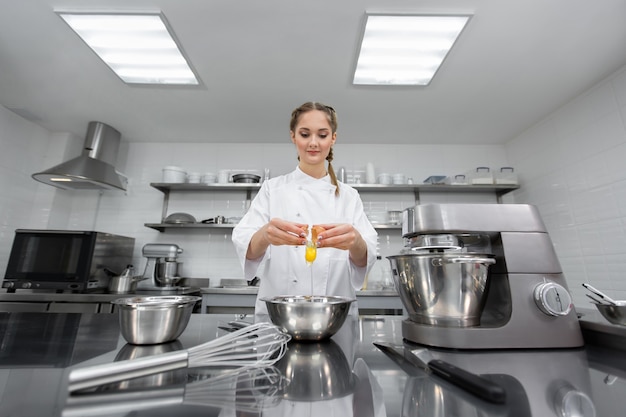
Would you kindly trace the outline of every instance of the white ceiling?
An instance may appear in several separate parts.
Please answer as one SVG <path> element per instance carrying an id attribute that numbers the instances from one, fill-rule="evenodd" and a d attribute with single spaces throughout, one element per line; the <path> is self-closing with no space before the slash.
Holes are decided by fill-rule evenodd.
<path id="1" fill-rule="evenodd" d="M 505 142 L 626 64 L 626 0 L 413 0 L 321 0 L 313 1 L 273 0 L 0 0 L 0 104 L 50 130 L 84 135 L 90 120 L 108 123 L 122 132 L 122 140 L 154 142 L 288 142 L 288 123 L 291 110 L 304 101 L 315 100 L 334 106 L 339 114 L 339 142 L 348 143 L 491 144 Z M 55 10 L 162 11 L 203 83 L 202 87 L 141 87 L 125 85 L 95 56 L 56 14 Z M 474 16 L 429 87 L 367 87 L 350 85 L 366 12 L 437 13 L 470 13 Z"/>

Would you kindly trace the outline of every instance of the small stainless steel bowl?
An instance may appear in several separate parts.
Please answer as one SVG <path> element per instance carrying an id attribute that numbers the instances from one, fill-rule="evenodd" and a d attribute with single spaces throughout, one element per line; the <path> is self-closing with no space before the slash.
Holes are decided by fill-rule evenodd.
<path id="1" fill-rule="evenodd" d="M 594 303 L 599 311 L 605 319 L 607 319 L 610 323 L 623 326 L 626 326 L 626 301 L 617 301 L 618 305 L 614 306 L 615 305 L 602 304 Z"/>
<path id="2" fill-rule="evenodd" d="M 266 303 L 269 317 L 272 323 L 280 327 L 286 332 L 291 335 L 293 340 L 300 341 L 319 341 L 329 338 L 337 332 L 344 323 L 349 312 L 351 303 L 357 300 L 351 298 L 335 296 L 274 296 L 260 299 Z"/>
<path id="3" fill-rule="evenodd" d="M 119 313 L 119 319 L 121 334 L 128 343 L 139 345 L 166 343 L 176 339 L 180 336 L 187 326 L 195 305 L 202 298 L 194 296 L 150 296 L 142 297 L 120 298 L 111 302 L 117 306 Z"/>

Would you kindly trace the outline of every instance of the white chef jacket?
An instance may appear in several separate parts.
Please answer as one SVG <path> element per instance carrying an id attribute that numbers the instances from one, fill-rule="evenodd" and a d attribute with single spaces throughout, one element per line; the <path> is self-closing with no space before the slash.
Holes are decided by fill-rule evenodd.
<path id="1" fill-rule="evenodd" d="M 340 196 L 335 196 L 335 186 L 331 183 L 328 175 L 320 179 L 313 178 L 297 168 L 292 173 L 266 180 L 262 185 L 259 192 L 253 200 L 248 211 L 232 232 L 232 240 L 243 268 L 245 279 L 250 280 L 256 276 L 260 278 L 260 285 L 255 307 L 255 313 L 267 313 L 267 308 L 261 298 L 282 295 L 326 295 L 343 296 L 355 298 L 355 291 L 361 288 L 366 274 L 376 260 L 377 233 L 365 215 L 358 191 L 340 182 Z M 352 224 L 360 233 L 367 245 L 367 267 L 356 267 L 349 259 L 349 251 L 323 247 L 318 249 L 316 260 L 309 266 L 305 260 L 305 246 L 271 245 L 261 258 L 254 260 L 246 260 L 246 253 L 253 234 L 273 218 L 279 218 L 289 221 L 312 225 L 316 224 L 345 223 Z M 358 307 L 353 302 L 352 312 Z"/>

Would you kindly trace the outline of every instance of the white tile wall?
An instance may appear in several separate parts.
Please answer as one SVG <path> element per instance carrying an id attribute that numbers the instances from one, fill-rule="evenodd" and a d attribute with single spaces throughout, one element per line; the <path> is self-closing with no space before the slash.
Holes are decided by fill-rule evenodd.
<path id="1" fill-rule="evenodd" d="M 503 146 L 421 145 L 342 145 L 340 133 L 336 147 L 334 166 L 363 171 L 367 162 L 373 162 L 378 172 L 403 173 L 418 183 L 430 175 L 456 175 L 480 166 L 488 166 L 495 170 L 502 166 L 514 166 L 522 184 L 520 190 L 505 196 L 503 201 L 537 204 L 550 233 L 577 305 L 589 305 L 580 284 L 585 281 L 610 292 L 616 297 L 626 299 L 626 167 L 626 71 L 625 67 Z M 272 176 L 290 172 L 297 164 L 295 149 L 286 135 L 284 144 L 197 144 L 174 138 L 171 143 L 122 143 L 118 168 L 130 178 L 128 192 L 61 191 L 33 181 L 29 175 L 77 155 L 82 147 L 82 138 L 50 133 L 0 106 L 0 187 L 0 270 L 4 271 L 15 228 L 61 228 L 94 229 L 136 237 L 134 261 L 140 270 L 144 265 L 140 247 L 149 242 L 173 242 L 183 246 L 184 273 L 188 276 L 213 278 L 211 285 L 219 285 L 219 278 L 239 278 L 241 274 L 227 231 L 158 232 L 145 227 L 144 223 L 160 221 L 163 194 L 148 185 L 161 180 L 161 169 L 167 165 L 178 165 L 195 172 L 216 172 L 221 169 L 259 169 L 270 167 Z M 215 215 L 238 216 L 243 212 L 243 196 L 235 192 L 183 195 L 172 199 L 169 212 L 188 211 L 201 220 Z M 401 209 L 415 203 L 409 194 L 386 195 L 363 193 L 364 205 L 369 212 Z M 402 243 L 397 230 L 379 231 L 382 256 L 395 253 Z M 422 194 L 422 201 L 493 201 L 493 195 L 446 196 L 434 194 Z"/>
<path id="2" fill-rule="evenodd" d="M 516 201 L 537 204 L 553 240 L 576 305 L 591 307 L 581 284 L 587 282 L 608 292 L 616 298 L 626 299 L 626 163 L 626 67 L 616 73 L 553 113 L 506 145 L 507 158 L 520 174 L 523 187 L 513 195 Z"/>
<path id="3" fill-rule="evenodd" d="M 178 165 L 192 172 L 216 172 L 221 169 L 245 170 L 270 168 L 272 176 L 288 173 L 297 165 L 296 151 L 286 135 L 284 144 L 212 144 L 186 143 L 175 139 L 170 143 L 122 143 L 117 168 L 129 178 L 128 192 L 64 191 L 38 183 L 30 178 L 30 174 L 50 167 L 79 154 L 82 149 L 82 138 L 50 133 L 0 107 L 0 138 L 5 151 L 0 160 L 1 185 L 3 190 L 0 205 L 0 271 L 5 269 L 15 228 L 61 228 L 98 230 L 136 237 L 134 260 L 137 269 L 142 270 L 145 264 L 140 252 L 144 244 L 155 242 L 179 244 L 184 250 L 182 256 L 184 276 L 212 279 L 210 285 L 219 285 L 220 278 L 241 278 L 242 274 L 230 238 L 230 231 L 208 230 L 160 233 L 143 225 L 160 221 L 163 194 L 148 184 L 161 181 L 163 166 Z M 431 175 L 456 175 L 480 166 L 508 166 L 504 147 L 494 145 L 478 146 L 405 145 L 392 147 L 385 145 L 342 145 L 339 135 L 334 164 L 337 169 L 342 166 L 349 170 L 364 170 L 366 162 L 373 162 L 378 172 L 402 173 L 419 183 Z M 171 198 L 168 213 L 183 211 L 191 213 L 199 220 L 219 215 L 240 217 L 244 211 L 245 194 L 240 192 L 206 193 L 174 193 Z M 415 204 L 413 193 L 363 193 L 364 206 L 369 213 L 399 210 Z M 380 231 L 381 256 L 395 254 L 402 246 L 400 231 L 396 229 Z M 477 202 L 494 200 L 492 195 L 465 195 L 465 199 Z M 450 197 L 435 194 L 422 196 L 425 202 Z"/>

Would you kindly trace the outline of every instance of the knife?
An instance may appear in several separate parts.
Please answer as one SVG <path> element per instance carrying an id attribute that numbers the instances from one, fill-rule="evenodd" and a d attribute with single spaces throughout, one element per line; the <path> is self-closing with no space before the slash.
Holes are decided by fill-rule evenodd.
<path id="1" fill-rule="evenodd" d="M 410 375 L 415 375 L 416 368 L 433 374 L 482 399 L 492 403 L 501 404 L 506 403 L 506 392 L 503 387 L 488 379 L 455 366 L 443 360 L 434 359 L 427 362 L 421 360 L 412 352 L 404 347 L 400 348 L 388 343 L 382 342 L 374 342 L 373 344 L 380 350 L 391 357 L 395 361 L 399 364 L 402 369 Z"/>

